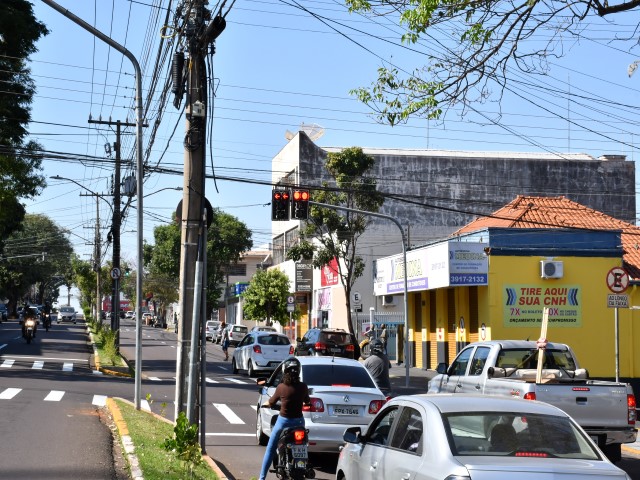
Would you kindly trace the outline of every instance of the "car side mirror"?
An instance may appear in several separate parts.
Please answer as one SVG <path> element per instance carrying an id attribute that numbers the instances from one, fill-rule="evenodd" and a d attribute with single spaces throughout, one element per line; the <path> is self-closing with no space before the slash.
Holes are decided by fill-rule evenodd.
<path id="1" fill-rule="evenodd" d="M 362 443 L 361 427 L 350 427 L 345 430 L 343 436 L 343 440 L 348 443 L 352 443 L 356 444 L 358 443 Z"/>
<path id="2" fill-rule="evenodd" d="M 448 365 L 446 363 L 442 362 L 443 363 L 439 363 L 436 368 L 436 372 L 439 374 L 446 374 L 447 372 Z"/>

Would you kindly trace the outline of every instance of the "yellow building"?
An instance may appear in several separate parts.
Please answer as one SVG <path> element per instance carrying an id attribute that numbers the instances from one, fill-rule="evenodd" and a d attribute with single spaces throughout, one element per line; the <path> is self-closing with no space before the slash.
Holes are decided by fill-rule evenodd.
<path id="1" fill-rule="evenodd" d="M 640 284 L 640 229 L 561 197 L 520 197 L 490 216 L 476 220 L 445 240 L 407 252 L 408 319 L 410 364 L 420 368 L 434 368 L 440 362 L 450 363 L 462 346 L 480 339 L 537 339 L 540 335 L 543 307 L 549 307 L 548 340 L 570 344 L 584 368 L 588 369 L 592 377 L 615 378 L 640 386 L 640 359 L 634 355 L 634 343 L 640 339 L 640 326 L 634 329 L 633 321 L 639 321 L 640 296 L 637 292 Z M 402 254 L 377 260 L 374 290 L 376 295 L 403 294 L 405 269 Z M 630 308 L 614 308 L 608 303 L 625 301 Z M 616 349 L 619 353 L 616 366 Z"/>

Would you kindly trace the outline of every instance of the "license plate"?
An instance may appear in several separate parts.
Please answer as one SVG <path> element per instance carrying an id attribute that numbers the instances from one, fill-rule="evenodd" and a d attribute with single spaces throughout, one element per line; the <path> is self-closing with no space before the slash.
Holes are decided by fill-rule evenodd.
<path id="1" fill-rule="evenodd" d="M 329 348 L 329 350 L 333 353 L 338 353 L 342 350 L 339 348 Z"/>
<path id="2" fill-rule="evenodd" d="M 348 406 L 344 406 L 341 405 L 337 406 L 333 406 L 333 415 L 338 415 L 355 416 L 359 415 L 359 409 L 358 407 Z"/>
<path id="3" fill-rule="evenodd" d="M 291 448 L 293 458 L 298 458 L 305 459 L 308 457 L 307 450 L 307 446 L 305 445 L 293 445 Z"/>

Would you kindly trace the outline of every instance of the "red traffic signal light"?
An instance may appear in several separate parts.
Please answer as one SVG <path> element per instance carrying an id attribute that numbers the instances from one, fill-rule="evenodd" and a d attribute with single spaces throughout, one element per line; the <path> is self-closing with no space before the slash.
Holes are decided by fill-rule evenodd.
<path id="1" fill-rule="evenodd" d="M 285 190 L 278 189 L 272 191 L 272 221 L 285 221 L 289 220 L 289 213 L 290 195 L 289 191 Z"/>
<path id="2" fill-rule="evenodd" d="M 310 195 L 308 190 L 293 190 L 293 196 L 292 209 L 291 216 L 293 219 L 304 220 L 308 219 L 308 215 Z"/>

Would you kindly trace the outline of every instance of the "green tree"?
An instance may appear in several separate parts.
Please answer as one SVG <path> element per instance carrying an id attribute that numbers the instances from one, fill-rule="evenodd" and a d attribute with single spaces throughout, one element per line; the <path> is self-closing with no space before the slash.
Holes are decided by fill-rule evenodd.
<path id="1" fill-rule="evenodd" d="M 37 51 L 35 44 L 39 38 L 49 33 L 44 24 L 38 22 L 34 16 L 31 2 L 24 0 L 3 0 L 0 16 L 0 82 L 3 92 L 0 96 L 0 252 L 3 248 L 3 242 L 10 233 L 18 229 L 25 216 L 25 209 L 18 199 L 34 197 L 45 185 L 44 177 L 40 175 L 41 168 L 40 145 L 32 141 L 24 142 L 28 133 L 27 128 L 31 118 L 30 109 L 35 89 L 27 63 L 29 55 Z"/>
<path id="2" fill-rule="evenodd" d="M 10 309 L 13 313 L 18 302 L 29 296 L 29 300 L 35 302 L 43 302 L 47 299 L 57 298 L 63 272 L 70 268 L 73 249 L 64 231 L 45 215 L 26 215 L 18 230 L 14 231 L 6 240 L 4 259 L 0 264 L 0 296 L 6 296 L 9 300 Z"/>
<path id="3" fill-rule="evenodd" d="M 243 253 L 251 249 L 253 245 L 251 237 L 251 232 L 246 225 L 235 217 L 218 209 L 214 209 L 212 222 L 207 232 L 207 314 L 218 307 L 218 300 L 221 296 L 226 285 L 225 280 L 226 271 L 230 265 L 237 264 Z M 181 244 L 181 229 L 174 221 L 170 224 L 158 226 L 154 229 L 155 245 L 145 245 L 144 251 L 145 267 L 150 277 L 155 278 L 156 286 L 161 284 L 166 288 L 165 295 L 166 299 L 170 298 L 169 292 L 171 283 L 177 295 L 179 285 Z M 148 284 L 145 277 L 145 291 L 151 291 Z"/>
<path id="4" fill-rule="evenodd" d="M 378 80 L 369 88 L 360 88 L 352 91 L 375 112 L 379 121 L 393 125 L 405 121 L 411 116 L 440 117 L 444 107 L 456 104 L 465 105 L 486 99 L 494 85 L 500 94 L 508 82 L 507 75 L 512 66 L 526 73 L 546 73 L 549 58 L 562 56 L 576 43 L 583 39 L 583 31 L 596 16 L 604 17 L 640 8 L 640 1 L 609 2 L 605 0 L 555 1 L 542 2 L 531 0 L 515 2 L 464 0 L 345 0 L 351 11 L 379 16 L 390 15 L 399 22 L 405 32 L 401 38 L 403 43 L 413 45 L 421 41 L 434 43 L 433 38 L 437 38 L 438 46 L 426 52 L 427 64 L 416 69 L 413 73 L 403 74 L 395 67 L 382 67 L 378 69 Z M 620 40 L 636 38 L 620 33 Z M 441 34 L 446 31 L 446 38 Z"/>
<path id="5" fill-rule="evenodd" d="M 311 259 L 315 268 L 321 268 L 336 258 L 338 262 L 338 274 L 345 293 L 349 332 L 355 333 L 351 318 L 351 291 L 356 280 L 363 274 L 365 263 L 361 256 L 357 255 L 357 244 L 370 222 L 371 217 L 363 214 L 311 205 L 308 221 L 301 228 L 301 242 L 287 251 L 287 258 L 296 261 L 303 259 Z M 378 192 L 376 179 L 366 175 L 376 162 L 373 157 L 366 155 L 360 147 L 351 147 L 338 152 L 328 153 L 325 167 L 333 179 L 333 183 L 323 182 L 324 190 L 313 191 L 312 198 L 317 202 L 371 212 L 378 212 L 384 201 L 382 194 Z"/>
<path id="6" fill-rule="evenodd" d="M 287 298 L 290 294 L 290 281 L 286 274 L 277 269 L 271 269 L 269 270 L 258 270 L 251 279 L 248 288 L 241 294 L 244 300 L 243 311 L 244 317 L 250 320 L 259 321 L 266 320 L 269 324 L 272 322 L 277 322 L 283 325 L 289 321 L 290 315 L 287 309 Z M 297 320 L 300 316 L 300 311 L 292 312 L 293 318 Z"/>

